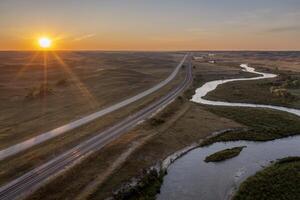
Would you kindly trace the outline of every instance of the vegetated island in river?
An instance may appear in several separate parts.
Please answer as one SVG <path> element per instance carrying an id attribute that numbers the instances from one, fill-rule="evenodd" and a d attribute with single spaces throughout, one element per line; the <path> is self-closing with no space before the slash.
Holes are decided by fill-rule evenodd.
<path id="1" fill-rule="evenodd" d="M 240 147 L 236 147 L 219 151 L 206 157 L 204 161 L 207 162 L 218 162 L 222 161 L 238 156 L 240 153 L 246 146 L 242 146 Z"/>
<path id="2" fill-rule="evenodd" d="M 275 163 L 252 176 L 242 183 L 237 192 L 233 198 L 233 200 L 255 200 L 259 199 L 270 200 L 295 200 L 300 198 L 300 157 L 287 157 L 279 160 Z"/>

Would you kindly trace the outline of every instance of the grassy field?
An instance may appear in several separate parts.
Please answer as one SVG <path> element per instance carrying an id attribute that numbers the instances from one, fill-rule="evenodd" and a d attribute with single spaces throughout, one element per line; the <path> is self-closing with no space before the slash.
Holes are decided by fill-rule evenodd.
<path id="1" fill-rule="evenodd" d="M 138 101 L 137 102 L 94 121 L 62 135 L 55 138 L 46 142 L 29 149 L 26 151 L 4 160 L 0 161 L 0 184 L 3 184 L 10 180 L 16 178 L 31 169 L 43 163 L 70 148 L 82 141 L 92 136 L 97 134 L 106 128 L 119 121 L 132 113 L 137 111 L 146 105 L 147 105 L 163 95 L 174 87 L 183 79 L 185 75 L 183 69 L 176 78 L 170 84 L 154 94 L 149 95 L 149 96 Z"/>
<path id="2" fill-rule="evenodd" d="M 238 63 L 230 62 L 219 62 L 215 64 L 209 64 L 205 62 L 193 62 L 194 82 L 188 91 L 156 116 L 116 140 L 105 147 L 62 175 L 58 176 L 29 197 L 28 199 L 104 199 L 109 196 L 124 183 L 132 178 L 140 175 L 146 169 L 155 164 L 174 152 L 209 136 L 212 132 L 230 128 L 243 128 L 248 127 L 246 131 L 233 133 L 207 140 L 205 144 L 210 144 L 216 141 L 245 139 L 250 140 L 268 140 L 300 133 L 299 119 L 294 116 L 269 110 L 237 108 L 210 107 L 192 103 L 188 101 L 196 88 L 205 82 L 218 79 L 245 77 L 253 77 L 253 74 L 242 72 Z M 75 141 L 79 141 L 91 132 L 99 130 L 118 119 L 135 110 L 140 106 L 145 105 L 143 101 L 134 107 L 127 108 L 122 114 L 112 115 L 105 119 L 111 123 L 105 123 L 100 120 L 71 134 L 67 134 L 44 146 L 40 146 L 20 157 L 6 163 L 0 163 L 0 169 L 7 169 L 0 176 L 0 181 L 4 181 L 13 176 L 17 176 L 19 171 L 23 172 L 44 161 L 54 156 L 68 146 L 66 140 L 70 145 Z M 144 197 L 156 191 L 158 187 L 150 187 L 145 190 Z M 159 179 L 155 179 L 154 185 L 159 184 Z M 165 88 L 161 94 L 169 89 Z M 155 73 L 157 77 L 163 76 Z M 149 74 L 153 75 L 150 69 Z M 130 60 L 134 63 L 134 59 Z"/>
<path id="3" fill-rule="evenodd" d="M 202 52 L 195 53 L 195 57 L 200 57 L 203 59 L 196 60 L 197 63 L 206 63 L 210 60 L 214 60 L 216 63 L 210 65 L 213 67 L 217 65 L 222 66 L 222 65 L 236 67 L 243 63 L 247 63 L 251 66 L 256 68 L 258 71 L 262 71 L 277 74 L 279 75 L 279 77 L 272 79 L 252 81 L 248 81 L 232 82 L 221 85 L 214 91 L 208 94 L 206 98 L 212 100 L 218 100 L 232 102 L 237 102 L 278 105 L 300 109 L 300 52 Z M 209 53 L 213 56 L 209 56 Z M 222 76 L 221 79 L 225 79 Z"/>
<path id="4" fill-rule="evenodd" d="M 33 136 L 52 129 L 81 117 L 147 89 L 166 78 L 183 57 L 183 54 L 178 53 L 161 53 L 105 52 L 48 52 L 47 54 L 31 52 L 0 52 L 0 122 L 0 149 L 16 143 Z M 43 59 L 46 59 L 46 67 Z"/>
<path id="5" fill-rule="evenodd" d="M 232 82 L 221 85 L 214 91 L 209 93 L 205 98 L 211 100 L 217 100 L 230 102 L 263 104 L 283 106 L 300 109 L 300 73 L 290 72 L 279 72 L 280 76 L 278 78 L 265 80 L 249 81 Z M 280 91 L 285 92 L 280 94 Z"/>
<path id="6" fill-rule="evenodd" d="M 241 146 L 243 147 L 236 147 L 219 151 L 210 155 L 205 158 L 205 162 L 218 162 L 222 161 L 238 156 L 245 146 Z"/>
<path id="7" fill-rule="evenodd" d="M 208 110 L 218 115 L 231 119 L 248 127 L 245 131 L 239 131 L 229 132 L 209 138 L 202 142 L 202 146 L 208 145 L 214 143 L 214 142 L 225 141 L 250 140 L 248 141 L 266 141 L 285 137 L 300 134 L 300 118 L 294 115 L 282 112 L 265 109 L 241 108 L 215 107 L 207 107 Z"/>
<path id="8" fill-rule="evenodd" d="M 233 198 L 233 200 L 255 200 L 259 199 L 270 200 L 294 200 L 299 199 L 300 195 L 300 157 L 293 157 L 289 158 L 282 159 L 252 176 L 242 183 L 238 191 Z"/>
<path id="9" fill-rule="evenodd" d="M 243 109 L 239 108 L 231 110 L 227 108 L 218 107 L 214 108 L 205 106 L 204 109 L 221 117 L 231 119 L 249 128 L 242 129 L 246 131 L 231 132 L 225 135 L 221 135 L 221 138 L 215 137 L 211 139 L 205 140 L 206 145 L 218 141 L 227 141 L 244 139 L 247 140 L 269 140 L 292 135 L 300 133 L 299 120 L 296 116 L 276 111 L 259 109 Z M 153 156 L 153 153 L 165 148 L 164 145 L 166 146 L 171 143 L 169 136 L 166 140 L 166 144 L 162 139 L 161 145 L 153 145 L 151 141 L 155 142 L 155 139 L 161 135 L 157 135 L 142 147 L 129 158 L 120 169 L 110 176 L 109 180 L 98 186 L 98 190 L 96 190 L 88 196 L 88 199 L 103 199 L 108 196 L 113 188 L 121 182 L 125 182 L 131 177 L 137 176 L 136 171 L 130 171 L 136 168 L 136 166 L 148 166 L 144 163 L 148 163 L 151 156 L 147 156 L 148 150 Z M 190 98 L 193 93 L 194 89 L 205 82 L 218 79 L 223 79 L 239 77 L 252 77 L 257 75 L 246 73 L 240 71 L 239 63 L 234 62 L 224 62 L 213 64 L 208 64 L 205 62 L 194 62 L 194 81 L 193 85 L 185 94 Z M 143 188 L 133 193 L 133 195 L 125 198 L 126 199 L 155 199 L 155 193 L 157 193 L 161 180 L 160 176 L 153 176 L 149 182 L 148 178 Z M 152 120 L 153 124 L 162 124 L 167 120 L 159 118 L 158 120 Z M 193 139 L 190 141 L 197 141 L 196 137 L 190 134 L 185 136 Z M 172 137 L 176 136 L 177 140 L 182 141 L 187 138 L 179 138 L 175 135 L 177 131 L 173 133 Z M 203 106 L 194 104 L 193 109 L 199 108 L 203 109 Z M 143 162 L 137 162 L 136 156 L 143 158 Z M 149 142 L 151 144 L 146 151 L 145 148 Z M 209 123 L 210 127 L 213 125 L 205 120 L 200 122 Z M 188 124 L 184 124 L 185 130 L 187 131 Z M 179 119 L 185 119 L 184 116 Z M 185 122 L 176 122 L 180 124 Z M 106 192 L 108 187 L 110 191 Z M 174 148 L 171 152 L 175 152 Z M 234 150 L 234 154 L 238 153 Z M 160 157 L 156 157 L 155 161 Z"/>
<path id="10" fill-rule="evenodd" d="M 228 52 L 224 51 L 222 52 L 197 52 L 193 55 L 198 56 L 202 56 L 205 58 L 200 60 L 208 61 L 213 60 L 217 62 L 225 62 L 229 64 L 233 62 L 241 64 L 244 63 L 249 63 L 253 64 L 257 66 L 261 66 L 266 67 L 270 69 L 276 69 L 300 72 L 300 52 L 294 51 L 290 52 L 286 51 L 286 52 L 282 51 L 278 52 L 274 51 L 265 52 L 267 51 L 240 51 Z M 213 56 L 208 56 L 209 53 Z"/>
<path id="11" fill-rule="evenodd" d="M 137 176 L 150 166 L 163 159 L 170 154 L 200 139 L 204 138 L 214 131 L 229 128 L 240 127 L 240 125 L 224 118 L 220 118 L 188 102 L 180 102 L 183 100 L 178 100 L 172 104 L 162 113 L 155 118 L 163 118 L 165 122 L 158 125 L 154 125 L 149 121 L 132 131 L 121 137 L 100 151 L 92 155 L 87 159 L 63 175 L 58 177 L 47 185 L 43 187 L 33 194 L 29 199 L 55 199 L 74 198 L 80 194 L 81 195 L 85 192 L 89 184 L 94 181 L 99 177 L 106 176 L 105 180 L 99 181 L 96 188 L 88 196 L 93 199 L 95 198 L 102 199 L 112 194 L 111 192 L 116 189 L 124 182 L 135 176 Z M 123 162 L 115 168 L 111 174 L 107 175 L 107 170 L 111 168 L 118 159 L 127 152 L 131 147 L 133 150 Z M 209 126 L 212 122 L 215 126 Z M 62 186 L 66 189 L 61 190 Z M 141 144 L 136 147 L 135 144 Z"/>
<path id="12" fill-rule="evenodd" d="M 274 111 L 266 109 L 240 108 L 218 107 L 206 106 L 209 111 L 221 116 L 231 119 L 245 125 L 249 128 L 244 131 L 240 131 L 230 132 L 207 139 L 201 145 L 208 145 L 220 141 L 250 140 L 259 141 L 266 141 L 293 135 L 300 134 L 300 119 L 293 115 L 282 112 Z M 267 104 L 291 107 L 299 109 L 300 107 L 300 86 L 298 82 L 300 79 L 300 73 L 293 71 L 276 70 L 272 69 L 271 73 L 277 73 L 281 75 L 276 79 L 252 81 L 244 81 L 228 83 L 220 86 L 214 91 L 209 93 L 206 98 L 211 100 L 215 100 L 233 102 L 248 103 Z M 272 91 L 277 89 L 286 91 L 289 95 L 278 95 Z M 221 61 L 221 60 L 215 64 L 211 64 L 211 66 L 226 66 L 226 62 Z M 230 66 L 239 67 L 237 63 L 230 63 Z M 259 70 L 266 70 L 266 68 L 261 68 L 260 66 Z"/>
<path id="13" fill-rule="evenodd" d="M 241 128 L 249 125 L 251 118 L 247 119 L 248 114 L 246 109 L 244 114 L 237 109 L 233 114 L 228 111 L 226 115 L 221 114 L 225 111 L 217 107 L 218 112 L 210 108 L 189 102 L 188 100 L 193 93 L 194 89 L 205 82 L 222 78 L 252 77 L 252 74 L 241 72 L 238 63 L 233 63 L 229 65 L 220 63 L 213 65 L 201 62 L 196 62 L 193 67 L 194 75 L 194 82 L 192 87 L 187 91 L 185 95 L 179 98 L 153 119 L 150 120 L 110 144 L 100 151 L 92 155 L 87 159 L 69 171 L 53 180 L 33 194 L 29 199 L 63 199 L 67 198 L 76 199 L 104 199 L 112 194 L 112 192 L 128 181 L 133 177 L 139 176 L 146 169 L 155 164 L 174 152 L 187 146 L 195 142 L 205 138 L 215 131 L 231 128 Z M 238 114 L 244 115 L 243 120 L 235 122 L 226 118 L 230 118 L 234 120 L 239 119 Z M 287 120 L 293 119 L 290 123 L 299 122 L 289 115 Z M 271 121 L 265 121 L 265 128 L 270 126 Z M 148 192 L 152 193 L 155 188 L 150 187 Z M 264 117 L 257 114 L 257 121 Z M 269 115 L 278 117 L 278 112 Z M 143 196 L 148 196 L 147 188 Z M 283 113 L 282 118 L 287 117 Z M 64 190 L 60 190 L 63 186 Z M 243 123 L 246 125 L 239 124 Z"/>

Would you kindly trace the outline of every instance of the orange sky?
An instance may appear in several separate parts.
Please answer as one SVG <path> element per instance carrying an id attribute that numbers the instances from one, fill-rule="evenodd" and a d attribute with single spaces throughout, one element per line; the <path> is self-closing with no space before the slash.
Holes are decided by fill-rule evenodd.
<path id="1" fill-rule="evenodd" d="M 300 1 L 296 0 L 259 0 L 247 1 L 229 0 L 222 2 L 215 0 L 189 0 L 185 1 L 169 0 L 160 1 L 156 0 L 148 1 L 144 0 L 102 1 L 91 0 L 83 1 L 53 0 L 49 1 L 35 0 L 1 0 L 0 5 L 0 50 L 30 50 L 37 49 L 37 39 L 42 36 L 48 36 L 54 39 L 53 49 L 76 50 L 271 50 L 300 50 L 300 27 L 299 23 L 300 17 Z"/>

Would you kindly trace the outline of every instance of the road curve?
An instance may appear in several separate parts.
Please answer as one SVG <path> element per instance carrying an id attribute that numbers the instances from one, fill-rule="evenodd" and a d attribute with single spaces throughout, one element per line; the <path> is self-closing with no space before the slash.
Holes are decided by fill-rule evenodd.
<path id="1" fill-rule="evenodd" d="M 63 172 L 64 170 L 73 166 L 85 157 L 98 150 L 116 138 L 125 133 L 130 129 L 137 125 L 140 122 L 150 117 L 177 97 L 192 81 L 192 77 L 191 56 L 189 56 L 187 67 L 184 69 L 187 71 L 186 76 L 183 82 L 164 96 L 146 107 L 116 124 L 93 137 L 83 142 L 64 153 L 58 156 L 54 159 L 28 172 L 22 176 L 1 187 L 0 190 L 0 200 L 10 200 L 20 198 L 24 198 L 43 184 L 52 177 Z M 178 68 L 176 73 L 176 75 L 180 68 Z M 187 54 L 183 60 L 187 58 Z"/>
<path id="2" fill-rule="evenodd" d="M 151 88 L 145 91 L 127 99 L 89 115 L 59 127 L 31 138 L 17 144 L 11 146 L 0 151 L 0 160 L 2 160 L 34 146 L 41 143 L 58 136 L 72 130 L 88 123 L 94 120 L 107 114 L 117 110 L 139 100 L 148 95 L 158 90 L 167 84 L 175 78 L 182 65 L 186 61 L 187 55 L 184 56 L 184 57 L 171 74 L 163 81 Z"/>

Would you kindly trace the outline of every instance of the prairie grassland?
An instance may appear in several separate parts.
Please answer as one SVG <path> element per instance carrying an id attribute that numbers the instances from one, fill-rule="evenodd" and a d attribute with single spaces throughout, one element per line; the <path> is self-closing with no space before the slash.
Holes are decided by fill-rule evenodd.
<path id="1" fill-rule="evenodd" d="M 288 158 L 281 159 L 270 166 L 258 172 L 244 181 L 239 188 L 239 189 L 233 198 L 233 200 L 254 200 L 258 199 L 273 200 L 273 199 L 280 200 L 292 200 L 299 199 L 300 193 L 300 157 L 286 157 Z"/>
<path id="2" fill-rule="evenodd" d="M 60 126 L 115 103 L 149 88 L 167 77 L 182 58 L 184 54 L 176 53 L 144 53 L 122 52 L 13 52 L 0 52 L 0 123 L 0 148 L 4 148 L 33 136 Z"/>

